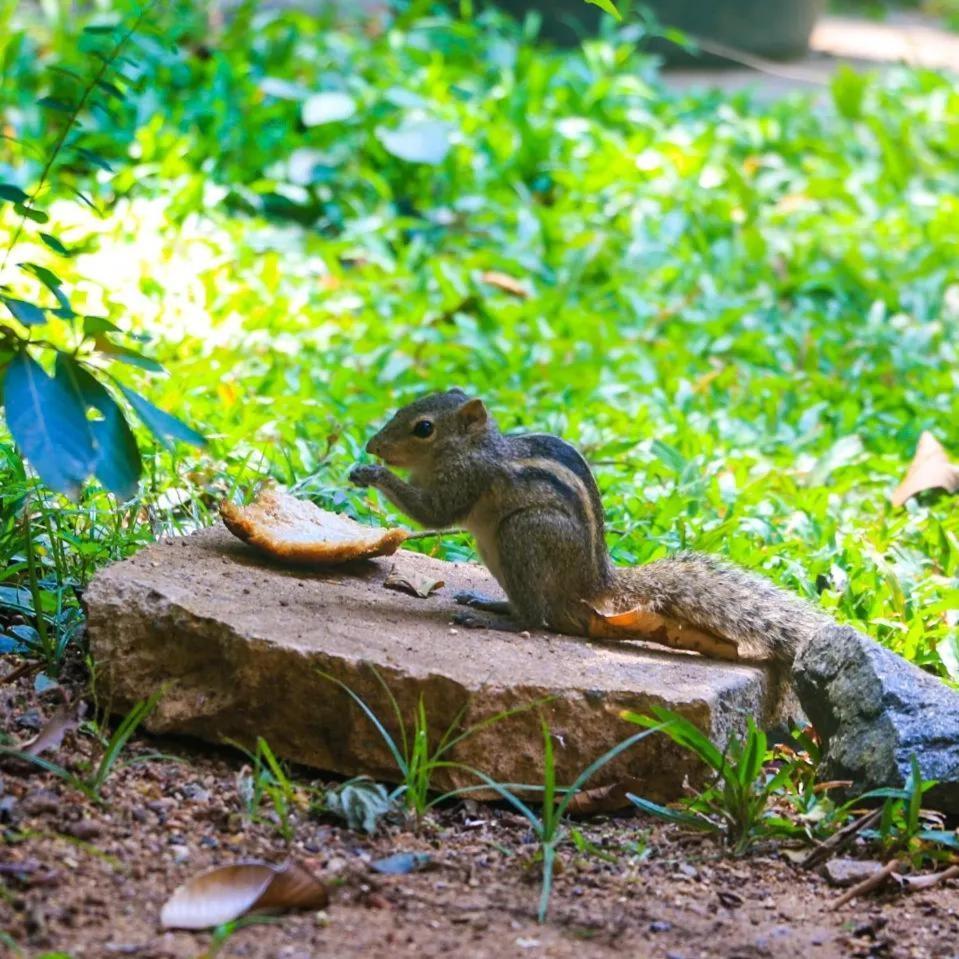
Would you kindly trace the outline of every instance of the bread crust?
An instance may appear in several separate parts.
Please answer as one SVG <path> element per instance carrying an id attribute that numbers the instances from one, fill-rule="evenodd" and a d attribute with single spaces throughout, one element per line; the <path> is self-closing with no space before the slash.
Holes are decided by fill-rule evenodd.
<path id="1" fill-rule="evenodd" d="M 220 513 L 226 527 L 238 538 L 264 553 L 283 562 L 298 565 L 333 565 L 395 553 L 410 534 L 404 529 L 363 526 L 348 517 L 323 510 L 308 501 L 298 499 L 288 493 L 268 488 L 262 491 L 251 504 L 241 506 L 226 500 L 221 503 Z"/>

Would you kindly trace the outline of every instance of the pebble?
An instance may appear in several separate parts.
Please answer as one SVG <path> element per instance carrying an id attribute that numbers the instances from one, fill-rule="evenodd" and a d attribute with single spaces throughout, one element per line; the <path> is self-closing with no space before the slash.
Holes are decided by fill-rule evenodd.
<path id="1" fill-rule="evenodd" d="M 179 844 L 174 844 L 170 846 L 173 857 L 174 864 L 179 864 L 188 861 L 191 855 L 189 848 L 187 846 Z"/>
<path id="2" fill-rule="evenodd" d="M 181 790 L 184 797 L 198 803 L 207 803 L 210 799 L 210 792 L 197 783 L 187 783 Z"/>
<path id="3" fill-rule="evenodd" d="M 56 793 L 48 789 L 37 789 L 29 794 L 22 802 L 21 807 L 24 812 L 29 815 L 38 815 L 58 812 L 61 807 L 61 799 Z"/>
<path id="4" fill-rule="evenodd" d="M 823 867 L 823 873 L 830 885 L 840 887 L 851 886 L 867 878 L 881 868 L 881 863 L 871 860 L 860 860 L 845 858 L 834 858 L 826 863 Z"/>
<path id="5" fill-rule="evenodd" d="M 42 725 L 42 716 L 39 710 L 35 708 L 31 708 L 18 716 L 15 721 L 15 725 L 19 728 L 35 731 L 39 731 Z"/>
<path id="6" fill-rule="evenodd" d="M 101 824 L 93 820 L 87 819 L 82 819 L 76 822 L 66 824 L 63 828 L 65 833 L 81 840 L 88 840 L 99 836 L 102 832 L 102 828 Z"/>

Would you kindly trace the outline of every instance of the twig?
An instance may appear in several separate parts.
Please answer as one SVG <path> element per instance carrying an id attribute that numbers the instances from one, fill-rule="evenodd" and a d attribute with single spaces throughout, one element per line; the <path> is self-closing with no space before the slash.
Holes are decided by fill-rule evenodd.
<path id="1" fill-rule="evenodd" d="M 27 661 L 15 669 L 9 674 L 0 679 L 0 685 L 5 685 L 11 683 L 35 670 L 40 668 L 40 663 L 32 661 Z"/>
<path id="2" fill-rule="evenodd" d="M 856 835 L 876 822 L 881 814 L 881 810 L 877 809 L 869 812 L 842 828 L 810 852 L 800 864 L 802 869 L 810 869 L 820 865 L 849 845 Z"/>
<path id="3" fill-rule="evenodd" d="M 461 528 L 452 528 L 450 529 L 437 529 L 412 532 L 407 535 L 406 541 L 425 538 L 457 534 L 461 534 L 469 531 Z"/>
<path id="4" fill-rule="evenodd" d="M 851 888 L 833 903 L 832 908 L 837 909 L 851 901 L 883 885 L 890 877 L 894 875 L 900 864 L 898 860 L 893 859 L 864 880 Z"/>
<path id="5" fill-rule="evenodd" d="M 959 878 L 959 865 L 954 865 L 940 872 L 916 877 L 906 876 L 900 877 L 904 887 L 909 891 L 915 891 L 928 889 L 950 879 Z"/>
<path id="6" fill-rule="evenodd" d="M 819 75 L 803 70 L 784 67 L 772 60 L 735 48 L 714 40 L 708 40 L 695 34 L 688 34 L 690 40 L 705 52 L 744 66 L 764 74 L 786 80 L 824 87 L 829 86 L 829 82 Z"/>

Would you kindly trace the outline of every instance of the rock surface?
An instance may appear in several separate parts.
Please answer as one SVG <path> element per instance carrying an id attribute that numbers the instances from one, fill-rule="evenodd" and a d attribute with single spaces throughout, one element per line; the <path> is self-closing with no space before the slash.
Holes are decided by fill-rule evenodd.
<path id="1" fill-rule="evenodd" d="M 638 642 L 600 643 L 540 632 L 531 636 L 451 627 L 455 593 L 466 588 L 498 595 L 496 584 L 480 565 L 448 563 L 410 552 L 333 569 L 308 571 L 278 567 L 217 527 L 181 539 L 162 542 L 100 572 L 85 592 L 90 640 L 98 665 L 98 694 L 119 711 L 165 684 L 166 692 L 147 726 L 155 732 L 184 733 L 217 742 L 230 738 L 251 746 L 262 735 L 282 757 L 347 776 L 363 773 L 388 781 L 398 778 L 388 750 L 361 710 L 319 672 L 332 674 L 365 699 L 396 735 L 397 727 L 387 697 L 371 666 L 382 676 L 409 722 L 422 695 L 434 738 L 438 738 L 463 710 L 467 726 L 501 711 L 552 697 L 544 706 L 511 717 L 463 740 L 449 756 L 505 782 L 542 783 L 541 715 L 553 731 L 559 782 L 568 782 L 599 755 L 638 729 L 617 716 L 623 707 L 641 711 L 656 703 L 682 711 L 722 744 L 752 716 L 764 721 L 771 717 L 778 692 L 766 672 L 758 666 L 707 661 L 696 656 L 662 652 Z M 679 796 L 685 775 L 695 782 L 700 772 L 693 760 L 658 733 L 639 743 L 590 781 L 597 786 L 635 775 L 648 796 L 661 801 Z M 393 567 L 406 578 L 422 576 L 445 581 L 445 587 L 426 599 L 383 588 Z M 457 770 L 440 770 L 435 783 L 441 788 L 473 782 Z"/>
<path id="2" fill-rule="evenodd" d="M 807 644 L 794 663 L 794 679 L 801 706 L 823 739 L 825 748 L 823 777 L 827 779 L 852 779 L 854 791 L 903 786 L 909 774 L 911 755 L 916 754 L 924 779 L 936 779 L 940 783 L 926 794 L 925 803 L 930 807 L 959 814 L 959 693 L 850 627 L 834 626 L 822 631 Z"/>

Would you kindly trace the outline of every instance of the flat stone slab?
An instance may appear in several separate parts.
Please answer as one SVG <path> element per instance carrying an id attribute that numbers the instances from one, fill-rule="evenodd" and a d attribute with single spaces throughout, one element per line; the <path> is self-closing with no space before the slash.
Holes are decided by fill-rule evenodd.
<path id="1" fill-rule="evenodd" d="M 569 782 L 594 759 L 639 728 L 619 718 L 620 709 L 646 710 L 655 703 L 673 708 L 693 719 L 721 745 L 752 716 L 763 722 L 773 717 L 778 691 L 764 668 L 660 651 L 640 642 L 605 643 L 541 632 L 529 636 L 451 626 L 455 593 L 468 588 L 500 596 L 494 580 L 481 565 L 448 563 L 411 552 L 324 570 L 290 569 L 271 563 L 218 526 L 184 538 L 163 541 L 98 573 L 85 593 L 91 648 L 98 664 L 98 694 L 117 711 L 165 686 L 164 697 L 146 725 L 152 732 L 187 734 L 218 743 L 230 738 L 250 746 L 262 735 L 277 754 L 300 763 L 348 776 L 364 773 L 385 781 L 397 781 L 397 772 L 384 742 L 358 707 L 320 671 L 336 676 L 364 699 L 396 736 L 397 726 L 387 696 L 372 667 L 387 684 L 409 724 L 422 695 L 435 742 L 463 709 L 463 723 L 470 725 L 499 712 L 551 697 L 545 705 L 515 715 L 463 740 L 448 758 L 480 768 L 499 782 L 542 783 L 542 716 L 552 730 L 560 782 Z M 590 783 L 599 786 L 633 776 L 646 796 L 662 801 L 680 796 L 684 776 L 695 782 L 701 774 L 694 761 L 659 733 L 631 748 Z M 383 587 L 394 566 L 398 573 L 442 579 L 446 586 L 425 599 Z M 440 789 L 475 782 L 458 770 L 439 770 L 435 782 Z"/>

